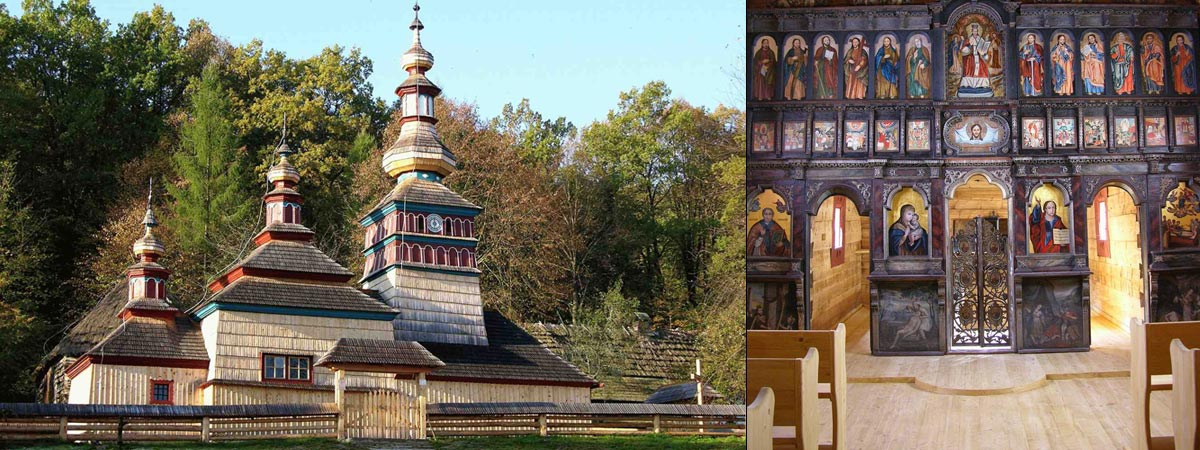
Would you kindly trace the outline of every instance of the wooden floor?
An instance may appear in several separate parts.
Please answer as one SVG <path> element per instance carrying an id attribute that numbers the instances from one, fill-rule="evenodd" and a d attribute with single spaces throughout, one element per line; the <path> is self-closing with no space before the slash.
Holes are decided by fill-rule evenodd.
<path id="1" fill-rule="evenodd" d="M 862 308 L 847 320 L 849 449 L 1130 449 L 1132 414 L 1129 371 L 1129 335 L 1101 317 L 1093 317 L 1093 351 L 1080 353 L 961 355 L 910 357 L 880 357 L 870 356 L 868 311 Z M 1157 436 L 1170 434 L 1169 392 L 1152 395 L 1152 433 Z M 822 443 L 831 441 L 830 423 L 822 423 Z M 823 417 L 828 418 L 829 403 L 821 402 Z"/>

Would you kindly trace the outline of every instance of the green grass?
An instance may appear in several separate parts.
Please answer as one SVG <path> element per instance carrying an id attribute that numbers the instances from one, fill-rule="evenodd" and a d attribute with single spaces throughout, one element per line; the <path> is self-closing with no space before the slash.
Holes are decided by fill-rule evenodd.
<path id="1" fill-rule="evenodd" d="M 436 450 L 458 450 L 477 449 L 500 450 L 668 450 L 744 450 L 746 445 L 744 438 L 734 437 L 714 438 L 708 437 L 652 435 L 638 436 L 559 436 L 545 437 L 531 436 L 509 437 L 454 438 L 435 439 L 431 441 Z"/>

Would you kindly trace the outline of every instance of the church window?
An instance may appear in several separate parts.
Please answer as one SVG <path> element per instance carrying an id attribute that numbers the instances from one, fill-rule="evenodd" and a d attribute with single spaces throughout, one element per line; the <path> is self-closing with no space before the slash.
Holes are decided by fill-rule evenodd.
<path id="1" fill-rule="evenodd" d="M 832 224 L 832 243 L 830 257 L 831 267 L 841 265 L 845 259 L 845 250 L 844 245 L 845 235 L 845 197 L 835 197 L 834 204 Z"/>
<path id="2" fill-rule="evenodd" d="M 168 405 L 173 404 L 173 391 L 172 382 L 169 380 L 153 380 L 152 378 L 150 389 L 150 404 L 161 404 Z"/>
<path id="3" fill-rule="evenodd" d="M 278 355 L 264 354 L 262 357 L 262 379 L 265 381 L 290 381 L 311 382 L 311 356 Z"/>
<path id="4" fill-rule="evenodd" d="M 1095 203 L 1096 207 L 1097 235 L 1097 252 L 1100 257 L 1110 257 L 1109 232 L 1109 217 L 1107 203 L 1107 195 L 1106 191 L 1102 191 L 1099 195 Z"/>

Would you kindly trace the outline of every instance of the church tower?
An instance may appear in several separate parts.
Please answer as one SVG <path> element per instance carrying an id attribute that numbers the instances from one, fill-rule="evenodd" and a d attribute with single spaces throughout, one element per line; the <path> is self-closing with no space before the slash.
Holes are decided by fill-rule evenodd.
<path id="1" fill-rule="evenodd" d="M 134 317 L 143 317 L 156 318 L 173 322 L 179 311 L 167 301 L 166 284 L 171 272 L 156 261 L 164 254 L 165 248 L 152 231 L 158 224 L 151 206 L 153 199 L 152 190 L 148 196 L 147 207 L 142 223 L 145 230 L 143 236 L 136 240 L 132 248 L 136 260 L 127 270 L 128 297 L 126 303 L 118 315 L 124 322 Z"/>
<path id="2" fill-rule="evenodd" d="M 394 90 L 401 100 L 401 130 L 398 138 L 383 155 L 382 166 L 386 173 L 397 181 L 396 187 L 359 222 L 365 229 L 365 260 L 363 287 L 375 291 L 391 306 L 401 312 L 393 322 L 396 340 L 458 344 L 487 345 L 476 257 L 475 217 L 483 210 L 442 184 L 442 180 L 456 169 L 456 158 L 441 140 L 435 127 L 434 102 L 441 90 L 424 75 L 433 67 L 434 57 L 421 45 L 420 34 L 424 27 L 419 18 L 419 6 L 414 6 L 415 16 L 410 28 L 413 32 L 412 46 L 400 59 L 409 76 Z"/>

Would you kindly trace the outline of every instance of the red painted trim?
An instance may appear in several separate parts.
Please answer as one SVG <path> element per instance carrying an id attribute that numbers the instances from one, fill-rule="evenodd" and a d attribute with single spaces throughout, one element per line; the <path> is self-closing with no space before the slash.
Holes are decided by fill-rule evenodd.
<path id="1" fill-rule="evenodd" d="M 140 277 L 149 276 L 163 278 L 165 279 L 169 277 L 172 272 L 164 268 L 162 269 L 141 267 L 139 268 L 132 268 L 127 270 L 127 277 Z"/>
<path id="2" fill-rule="evenodd" d="M 135 309 L 124 309 L 119 313 L 118 317 L 124 321 L 134 317 L 143 317 L 171 321 L 179 314 L 179 311 L 173 310 L 154 310 L 133 308 Z"/>
<path id="3" fill-rule="evenodd" d="M 98 364 L 156 367 L 190 368 L 195 369 L 207 369 L 210 361 L 202 360 L 167 358 L 134 357 L 128 356 L 108 356 L 98 357 L 94 355 L 84 355 L 66 370 L 68 377 L 73 378 L 93 363 Z"/>
<path id="4" fill-rule="evenodd" d="M 308 242 L 312 240 L 314 235 L 310 233 L 297 232 L 275 231 L 264 230 L 257 235 L 254 239 L 255 244 L 259 246 L 271 241 L 291 241 Z"/>
<path id="5" fill-rule="evenodd" d="M 264 203 L 281 202 L 289 202 L 303 205 L 303 198 L 300 194 L 280 193 L 275 194 L 268 194 L 263 196 Z"/>
<path id="6" fill-rule="evenodd" d="M 426 376 L 426 379 L 432 381 L 446 381 L 465 382 L 489 384 L 524 385 L 535 385 L 596 388 L 602 385 L 598 382 L 572 382 L 545 380 L 520 380 L 477 377 L 445 376 L 431 374 Z M 397 379 L 401 379 L 398 374 Z"/>
<path id="7" fill-rule="evenodd" d="M 149 394 L 149 404 L 156 405 L 174 405 L 174 398 L 173 381 L 167 380 L 154 379 L 150 379 Z M 168 398 L 167 402 L 154 400 L 154 386 L 164 384 L 167 386 Z"/>
<path id="8" fill-rule="evenodd" d="M 313 384 L 314 374 L 313 357 L 310 355 L 303 355 L 260 352 L 260 382 L 271 384 Z M 289 375 L 290 367 L 288 358 L 304 358 L 308 360 L 308 371 L 307 369 L 308 378 L 303 380 L 289 379 L 267 378 L 265 360 L 268 357 L 283 357 L 285 360 L 285 377 Z"/>

